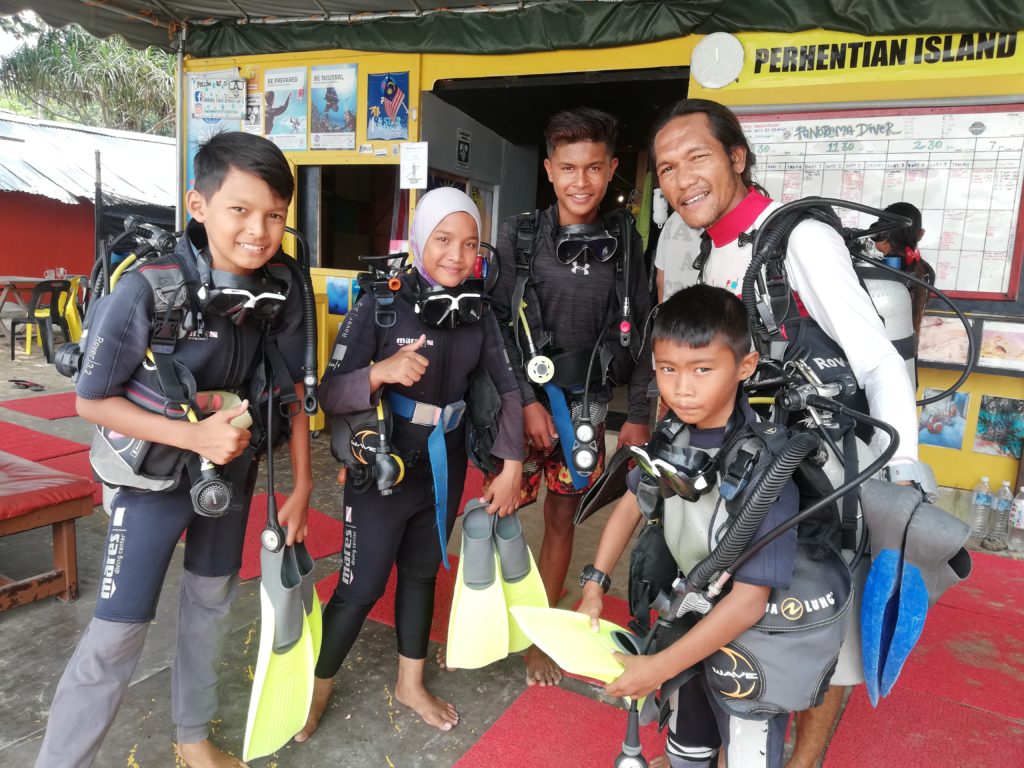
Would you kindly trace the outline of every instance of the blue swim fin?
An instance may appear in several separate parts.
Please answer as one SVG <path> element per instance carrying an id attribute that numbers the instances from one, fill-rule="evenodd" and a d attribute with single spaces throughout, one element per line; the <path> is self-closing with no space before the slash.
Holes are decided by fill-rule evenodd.
<path id="1" fill-rule="evenodd" d="M 964 546 L 971 532 L 968 524 L 936 506 L 922 502 L 911 518 L 905 540 L 895 627 L 880 679 L 881 695 L 886 697 L 890 693 L 909 655 L 922 633 L 928 610 L 948 588 L 966 579 L 971 571 L 971 557 Z"/>
<path id="2" fill-rule="evenodd" d="M 914 512 L 921 500 L 921 493 L 913 488 L 872 479 L 861 485 L 860 502 L 866 524 L 870 533 L 873 562 L 865 584 L 860 617 L 861 625 L 862 662 L 867 692 L 873 706 L 877 706 L 880 693 L 882 673 L 896 627 L 903 559 L 903 549 L 907 530 Z"/>

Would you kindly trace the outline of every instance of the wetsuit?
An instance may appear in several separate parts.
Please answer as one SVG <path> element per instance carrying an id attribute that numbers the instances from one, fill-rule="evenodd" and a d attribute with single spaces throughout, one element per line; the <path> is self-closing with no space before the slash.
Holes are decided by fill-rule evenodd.
<path id="1" fill-rule="evenodd" d="M 324 611 L 322 647 L 315 674 L 320 678 L 333 678 L 351 648 L 369 611 L 384 592 L 392 566 L 397 564 L 398 572 L 395 612 L 399 655 L 412 659 L 425 659 L 433 610 L 435 578 L 441 559 L 436 520 L 435 500 L 427 442 L 433 428 L 394 415 L 390 444 L 407 462 L 406 475 L 390 495 L 381 495 L 374 484 L 359 494 L 347 483 L 343 496 L 345 532 L 338 586 Z M 501 459 L 518 459 L 522 453 L 523 428 L 522 407 L 516 380 L 506 358 L 494 314 L 487 311 L 479 322 L 451 329 L 426 327 L 415 312 L 412 285 L 426 286 L 414 272 L 406 276 L 392 306 L 397 314 L 394 325 L 385 329 L 375 324 L 376 301 L 371 292 L 364 293 L 343 322 L 319 391 L 320 403 L 327 414 L 355 413 L 375 406 L 381 394 L 396 393 L 416 402 L 443 407 L 463 400 L 471 372 L 481 363 L 490 375 L 501 397 L 500 429 L 491 453 Z M 417 351 L 430 362 L 421 379 L 410 387 L 389 383 L 376 392 L 369 391 L 370 361 L 382 361 L 425 334 L 427 343 Z M 448 473 L 446 535 L 451 535 L 463 490 L 467 463 L 464 423 L 445 433 Z"/>
<path id="2" fill-rule="evenodd" d="M 747 768 L 781 768 L 788 714 L 753 720 L 742 719 L 728 712 L 715 700 L 704 674 L 700 673 L 681 686 L 670 698 L 671 713 L 666 751 L 672 768 L 707 768 L 717 764 L 715 757 L 719 746 L 725 745 L 729 765 Z M 682 573 L 687 573 L 710 553 L 710 542 L 720 540 L 729 517 L 717 489 L 688 504 L 676 496 L 664 500 L 663 522 L 666 543 Z M 758 552 L 735 573 L 732 581 L 774 588 L 787 588 L 792 577 L 797 541 L 797 531 L 794 526 Z M 752 540 L 756 541 L 797 513 L 799 501 L 796 485 L 791 480 L 770 508 Z M 690 427 L 690 446 L 714 454 L 722 447 L 727 427 L 700 429 Z M 740 404 L 742 418 L 738 427 L 757 419 L 745 401 Z M 635 494 L 641 472 L 635 468 L 630 473 L 627 484 Z"/>
<path id="3" fill-rule="evenodd" d="M 179 742 L 192 743 L 208 738 L 208 724 L 217 709 L 217 675 L 222 647 L 230 628 L 228 610 L 236 591 L 246 522 L 257 469 L 252 451 L 231 462 L 248 462 L 248 466 L 233 468 L 241 479 L 234 493 L 244 495 L 244 505 L 220 518 L 196 516 L 189 495 L 190 482 L 186 472 L 173 490 L 148 492 L 122 488 L 107 493 L 110 518 L 99 582 L 100 589 L 95 612 L 57 687 L 37 767 L 91 765 L 126 693 L 155 610 L 169 562 L 182 534 L 187 532 L 179 605 L 177 647 L 172 676 L 172 714 Z M 113 292 L 98 301 L 84 342 L 85 352 L 76 389 L 78 397 L 94 400 L 122 396 L 143 360 L 153 329 L 153 294 L 149 283 L 136 271 L 124 273 Z M 199 390 L 221 389 L 245 392 L 256 368 L 262 365 L 263 330 L 251 325 L 234 326 L 228 318 L 204 316 L 205 334 L 194 333 L 178 342 L 172 355 L 194 374 Z M 300 290 L 293 285 L 282 317 L 272 331 L 294 382 L 300 382 L 303 344 Z M 205 228 L 194 221 L 175 252 L 188 280 L 198 281 L 193 247 L 206 248 Z"/>
<path id="4" fill-rule="evenodd" d="M 581 352 L 589 354 L 597 342 L 605 338 L 611 307 L 616 305 L 616 264 L 620 255 L 601 263 L 591 258 L 585 263 L 561 264 L 555 256 L 555 239 L 558 227 L 558 203 L 535 213 L 534 256 L 532 262 L 532 291 L 528 286 L 525 313 L 536 342 L 541 329 L 551 335 L 549 348 L 542 352 L 550 357 L 560 352 Z M 520 325 L 518 333 L 523 352 L 518 349 L 514 324 L 519 323 L 518 308 L 511 307 L 516 277 L 516 245 L 518 216 L 506 220 L 500 230 L 497 243 L 499 266 L 498 279 L 492 291 L 493 306 L 519 386 L 524 406 L 535 402 L 548 403 L 543 390 L 529 381 L 524 368 L 523 355 L 528 355 L 524 331 Z M 583 491 L 573 489 L 560 445 L 552 448 L 533 447 L 525 459 L 521 506 L 536 500 L 539 487 L 539 473 L 543 465 L 548 491 L 572 496 Z M 628 422 L 647 425 L 650 411 L 647 390 L 651 375 L 649 355 L 641 352 L 638 363 L 630 359 L 631 349 L 613 349 L 624 379 L 628 380 Z M 633 258 L 630 269 L 633 334 L 642 334 L 651 308 L 641 239 L 634 229 L 630 234 L 633 239 Z M 597 467 L 588 478 L 590 486 L 600 477 L 604 461 L 604 422 L 612 395 L 610 387 L 591 387 L 591 418 L 599 433 L 597 440 L 599 457 Z M 578 391 L 568 398 L 571 411 L 581 410 L 581 398 Z"/>

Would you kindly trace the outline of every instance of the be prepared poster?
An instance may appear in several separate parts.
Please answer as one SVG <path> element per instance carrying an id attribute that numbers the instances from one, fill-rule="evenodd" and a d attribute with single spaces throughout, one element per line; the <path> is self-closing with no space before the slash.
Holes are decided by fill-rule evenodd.
<path id="1" fill-rule="evenodd" d="M 371 140 L 408 140 L 408 128 L 409 110 L 408 106 L 409 76 L 408 72 L 401 73 L 375 74 L 368 75 L 367 112 L 367 138 Z"/>
<path id="2" fill-rule="evenodd" d="M 357 64 L 339 64 L 312 67 L 310 87 L 311 97 L 311 149 L 355 149 L 357 81 Z"/>
<path id="3" fill-rule="evenodd" d="M 264 82 L 264 135 L 273 141 L 283 150 L 305 150 L 307 146 L 306 136 L 307 132 L 306 68 L 266 70 Z"/>

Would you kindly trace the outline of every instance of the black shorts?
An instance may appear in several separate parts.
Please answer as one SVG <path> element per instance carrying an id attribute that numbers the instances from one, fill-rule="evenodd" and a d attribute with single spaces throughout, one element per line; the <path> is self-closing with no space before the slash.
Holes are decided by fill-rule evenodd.
<path id="1" fill-rule="evenodd" d="M 109 504 L 110 518 L 102 561 L 97 602 L 94 614 L 97 618 L 117 622 L 147 622 L 153 619 L 167 569 L 176 546 L 186 532 L 184 564 L 186 570 L 199 576 L 227 576 L 240 570 L 245 531 L 256 473 L 255 461 L 244 491 L 245 498 L 242 509 L 218 518 L 198 516 L 193 510 L 187 474 L 175 490 L 160 492 L 145 492 L 127 488 L 118 488 Z"/>

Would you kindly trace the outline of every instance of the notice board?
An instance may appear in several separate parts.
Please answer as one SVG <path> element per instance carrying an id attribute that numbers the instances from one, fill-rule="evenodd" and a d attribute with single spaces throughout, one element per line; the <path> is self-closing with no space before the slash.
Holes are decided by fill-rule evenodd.
<path id="1" fill-rule="evenodd" d="M 1024 104 L 991 106 L 857 110 L 809 113 L 743 115 L 739 117 L 757 159 L 753 176 L 777 201 L 786 202 L 811 195 L 839 198 L 881 208 L 898 201 L 910 202 L 921 210 L 925 235 L 920 244 L 923 257 L 936 268 L 936 285 L 956 298 L 1013 299 L 1017 295 L 1024 238 L 1021 213 L 1021 194 L 1024 181 Z M 847 227 L 867 227 L 873 217 L 854 211 L 837 210 Z"/>

